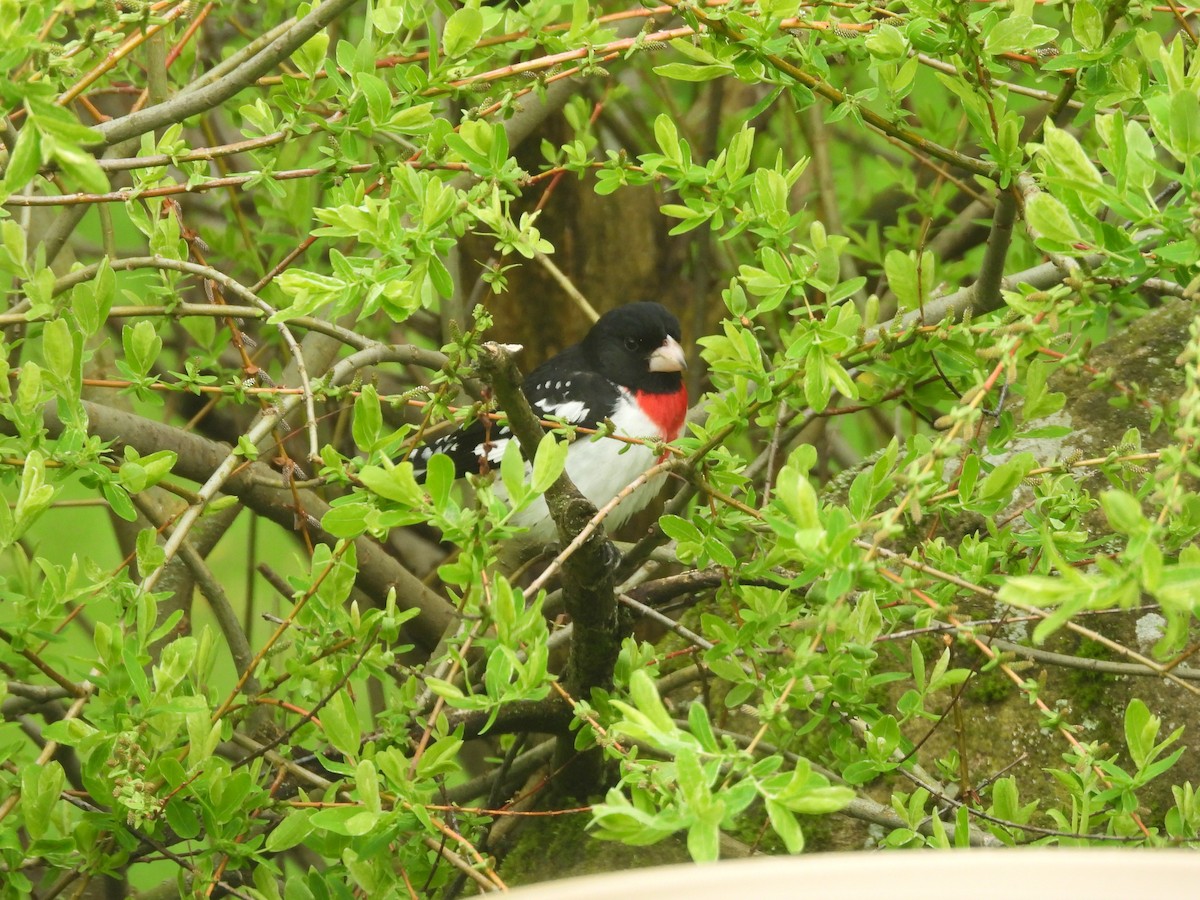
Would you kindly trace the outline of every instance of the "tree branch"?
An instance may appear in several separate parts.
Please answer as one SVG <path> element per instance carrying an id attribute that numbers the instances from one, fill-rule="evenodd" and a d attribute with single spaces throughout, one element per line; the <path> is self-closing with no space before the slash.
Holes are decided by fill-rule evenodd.
<path id="1" fill-rule="evenodd" d="M 167 448 L 179 456 L 173 472 L 182 477 L 204 483 L 229 455 L 229 447 L 174 427 L 96 403 L 82 401 L 88 417 L 90 433 L 117 445 L 128 444 L 144 454 Z M 394 587 L 400 608 L 419 610 L 421 614 L 406 626 L 421 647 L 432 649 L 456 618 L 455 610 L 392 557 L 374 539 L 363 537 L 356 539 L 358 564 L 357 585 L 366 593 L 379 601 Z M 297 491 L 303 509 L 297 510 L 291 501 L 291 492 L 279 474 L 263 463 L 243 461 L 222 486 L 223 492 L 237 496 L 246 507 L 292 532 L 298 513 L 306 516 L 316 539 L 333 546 L 337 539 L 320 529 L 319 522 L 329 507 L 327 503 L 311 491 Z M 64 429 L 55 404 L 48 404 L 42 418 L 52 437 L 58 437 Z"/>
<path id="2" fill-rule="evenodd" d="M 328 0 L 288 28 L 258 53 L 212 83 L 191 91 L 181 93 L 167 102 L 102 123 L 95 128 L 103 137 L 103 144 L 110 145 L 183 120 L 216 107 L 245 88 L 287 58 L 315 34 L 354 4 L 357 0 Z"/>
<path id="3" fill-rule="evenodd" d="M 1016 214 L 1016 201 L 1011 189 L 999 191 L 994 217 L 978 278 L 972 288 L 972 306 L 989 309 L 998 309 L 1003 303 L 1001 291 L 1005 263 L 1011 243 Z"/>
<path id="4" fill-rule="evenodd" d="M 610 686 L 620 646 L 620 637 L 612 560 L 617 553 L 603 528 L 597 528 L 562 565 L 564 604 L 575 625 L 568 662 L 566 685 L 571 696 L 588 697 L 593 688 Z M 545 432 L 519 386 L 522 378 L 508 349 L 491 341 L 482 346 L 479 358 L 480 375 L 490 384 L 526 459 L 530 461 Z M 569 545 L 597 514 L 595 506 L 580 493 L 565 471 L 546 491 L 545 499 L 562 544 Z M 598 756 L 591 763 L 571 768 L 574 792 L 584 795 L 595 786 L 600 774 Z M 560 741 L 558 760 L 575 753 L 570 737 Z"/>

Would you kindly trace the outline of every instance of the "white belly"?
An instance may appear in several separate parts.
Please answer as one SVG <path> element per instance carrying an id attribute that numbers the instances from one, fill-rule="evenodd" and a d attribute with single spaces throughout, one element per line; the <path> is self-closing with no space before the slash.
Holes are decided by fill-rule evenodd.
<path id="1" fill-rule="evenodd" d="M 598 508 L 609 502 L 656 462 L 654 454 L 644 446 L 632 445 L 622 454 L 614 456 L 611 448 L 617 442 L 603 440 L 572 447 L 566 469 L 573 483 Z M 635 513 L 643 509 L 661 488 L 666 474 L 659 474 L 632 492 L 603 520 L 609 530 L 619 527 Z M 539 541 L 547 542 L 555 539 L 556 531 L 543 498 L 539 498 L 512 518 L 515 523 L 531 529 L 530 537 Z"/>
<path id="2" fill-rule="evenodd" d="M 628 444 L 608 438 L 593 439 L 582 434 L 571 447 L 566 468 L 567 473 L 578 489 L 598 508 L 608 503 L 643 473 L 657 462 L 656 454 L 649 447 L 639 444 Z M 624 400 L 611 418 L 617 434 L 638 438 L 661 439 L 658 426 L 645 415 L 629 393 L 623 390 Z M 632 492 L 604 519 L 607 530 L 618 528 L 637 512 L 644 508 L 662 487 L 666 474 L 659 474 Z M 514 517 L 514 522 L 530 529 L 530 541 L 545 543 L 556 540 L 556 529 L 543 499 L 539 499 Z"/>

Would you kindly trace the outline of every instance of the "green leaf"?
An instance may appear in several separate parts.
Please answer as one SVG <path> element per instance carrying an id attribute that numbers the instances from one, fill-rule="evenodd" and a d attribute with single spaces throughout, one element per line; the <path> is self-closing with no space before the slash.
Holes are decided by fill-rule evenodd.
<path id="1" fill-rule="evenodd" d="M 34 121 L 30 119 L 21 130 L 9 161 L 3 183 L 9 190 L 15 192 L 21 190 L 33 179 L 42 162 L 42 151 L 40 135 Z"/>
<path id="2" fill-rule="evenodd" d="M 1104 29 L 1102 17 L 1094 4 L 1088 0 L 1076 0 L 1073 7 L 1071 20 L 1072 34 L 1084 49 L 1091 51 L 1100 49 L 1103 43 L 1104 35 Z"/>
<path id="3" fill-rule="evenodd" d="M 24 464 L 21 468 L 21 483 L 13 513 L 14 528 L 13 539 L 19 538 L 34 522 L 51 503 L 56 492 L 55 487 L 45 483 L 45 459 L 41 452 L 32 449 L 26 456 Z"/>
<path id="4" fill-rule="evenodd" d="M 85 740 L 95 737 L 99 732 L 95 727 L 75 719 L 48 723 L 43 730 L 43 735 L 46 740 L 53 740 L 68 746 L 80 746 Z M 105 623 L 97 622 L 97 638 L 101 633 L 101 628 L 109 628 Z M 111 637 L 111 628 L 108 633 Z"/>
<path id="5" fill-rule="evenodd" d="M 146 376 L 162 349 L 163 343 L 154 324 L 147 320 L 142 320 L 131 326 L 126 324 L 122 332 L 122 338 L 126 361 L 130 369 L 139 376 Z"/>
<path id="6" fill-rule="evenodd" d="M 517 440 L 513 439 L 506 442 L 501 461 L 500 472 L 502 482 L 514 506 L 520 506 L 525 498 L 529 493 L 525 483 L 525 464 Z"/>
<path id="7" fill-rule="evenodd" d="M 355 78 L 355 84 L 367 99 L 368 114 L 372 124 L 381 125 L 388 121 L 392 104 L 392 96 L 385 82 L 379 77 L 371 73 L 360 73 Z"/>
<path id="8" fill-rule="evenodd" d="M 1193 86 L 1176 92 L 1172 95 L 1170 105 L 1171 133 L 1174 156 L 1185 161 L 1193 159 L 1200 151 L 1200 100 Z"/>
<path id="9" fill-rule="evenodd" d="M 252 461 L 258 459 L 259 454 L 259 450 L 256 444 L 246 435 L 242 434 L 238 438 L 235 450 L 236 454 Z"/>
<path id="10" fill-rule="evenodd" d="M 714 64 L 720 61 L 707 47 L 700 43 L 680 38 L 675 38 L 670 41 L 671 48 L 677 51 L 682 55 L 695 62 L 703 64 Z"/>
<path id="11" fill-rule="evenodd" d="M 794 814 L 786 806 L 772 799 L 766 799 L 765 804 L 766 810 L 773 829 L 783 842 L 789 853 L 797 854 L 802 852 L 804 848 L 804 836 Z"/>
<path id="12" fill-rule="evenodd" d="M 326 31 L 322 30 L 316 33 L 297 49 L 291 57 L 299 69 L 311 80 L 323 67 L 329 42 L 329 35 Z"/>
<path id="13" fill-rule="evenodd" d="M 299 269 L 289 269 L 277 278 L 277 283 L 285 294 L 290 297 L 292 302 L 269 317 L 268 323 L 277 324 L 297 317 L 311 315 L 326 303 L 331 302 L 346 294 L 350 289 L 343 279 Z"/>
<path id="14" fill-rule="evenodd" d="M 24 824 L 31 838 L 36 841 L 43 837 L 49 828 L 53 811 L 59 800 L 59 796 L 65 781 L 65 772 L 57 761 L 52 760 L 40 765 L 24 765 L 21 771 L 21 806 Z"/>
<path id="15" fill-rule="evenodd" d="M 422 134 L 427 132 L 432 128 L 434 121 L 431 102 L 417 104 L 394 112 L 386 124 L 388 131 L 409 134 Z M 453 198 L 453 191 L 448 192 Z"/>
<path id="16" fill-rule="evenodd" d="M 805 400 L 814 412 L 821 412 L 828 406 L 832 393 L 832 386 L 829 379 L 828 354 L 819 347 L 812 347 L 808 353 L 804 385 Z"/>
<path id="17" fill-rule="evenodd" d="M 864 785 L 889 769 L 874 760 L 858 760 L 849 764 L 841 773 L 841 778 L 848 785 Z"/>
<path id="18" fill-rule="evenodd" d="M 428 676 L 425 680 L 426 685 L 432 693 L 449 701 L 460 700 L 465 696 L 462 691 L 458 686 L 451 682 L 431 676 Z"/>
<path id="19" fill-rule="evenodd" d="M 787 806 L 795 812 L 807 815 L 824 815 L 842 810 L 855 799 L 855 793 L 851 788 L 840 786 L 806 787 L 796 798 L 787 800 Z"/>
<path id="20" fill-rule="evenodd" d="M 181 763 L 173 757 L 162 757 L 158 762 L 158 771 L 166 784 L 175 789 L 182 787 L 187 781 L 187 774 Z"/>
<path id="21" fill-rule="evenodd" d="M 926 689 L 926 677 L 925 662 L 923 653 L 917 641 L 913 641 L 910 646 L 910 660 L 913 676 L 913 680 L 918 690 L 924 692 Z"/>
<path id="22" fill-rule="evenodd" d="M 1060 174 L 1065 177 L 1072 187 L 1081 187 L 1096 192 L 1103 186 L 1103 179 L 1099 171 L 1085 152 L 1079 142 L 1069 131 L 1055 127 L 1052 121 L 1046 121 L 1043 149 L 1048 152 L 1050 161 Z"/>
<path id="23" fill-rule="evenodd" d="M 1160 582 L 1152 591 L 1164 608 L 1173 608 L 1190 616 L 1195 603 L 1195 598 L 1200 597 L 1200 565 L 1172 565 L 1164 569 Z"/>
<path id="24" fill-rule="evenodd" d="M 750 165 L 754 142 L 755 129 L 750 127 L 744 127 L 730 138 L 725 163 L 725 176 L 730 182 L 734 182 L 746 173 Z"/>
<path id="25" fill-rule="evenodd" d="M 122 484 L 130 493 L 137 493 L 157 484 L 170 473 L 178 458 L 174 451 L 164 450 L 157 451 L 147 456 L 141 456 L 131 447 L 126 447 L 126 461 L 121 466 L 118 473 Z"/>
<path id="26" fill-rule="evenodd" d="M 76 286 L 71 293 L 71 308 L 84 336 L 92 336 L 99 332 L 107 317 L 115 296 L 116 279 L 107 257 L 102 257 L 96 275 L 91 281 Z"/>
<path id="27" fill-rule="evenodd" d="M 638 669 L 634 672 L 630 680 L 630 696 L 636 708 L 648 718 L 654 726 L 666 733 L 670 733 L 675 730 L 675 726 L 658 693 L 650 676 L 643 670 Z"/>
<path id="28" fill-rule="evenodd" d="M 0 221 L 0 233 L 2 237 L 0 244 L 0 270 L 25 278 L 29 276 L 29 272 L 26 262 L 28 244 L 25 231 L 19 224 L 11 219 Z M 2 182 L 0 184 L 0 195 L 3 190 Z"/>
<path id="29" fill-rule="evenodd" d="M 1134 698 L 1128 704 L 1124 720 L 1124 729 L 1126 741 L 1131 757 L 1138 769 L 1143 768 L 1146 762 L 1150 759 L 1161 724 L 1161 718 L 1152 715 L 1144 702 L 1138 698 Z"/>
<path id="30" fill-rule="evenodd" d="M 689 828 L 687 834 L 687 845 L 689 853 L 695 862 L 713 862 L 719 858 L 719 833 L 720 819 L 710 813 L 692 824 Z"/>
<path id="31" fill-rule="evenodd" d="M 123 669 L 134 689 L 137 703 L 144 706 L 149 704 L 150 700 L 149 682 L 144 669 L 144 661 L 140 658 L 135 641 L 127 641 L 120 646 L 120 654 Z"/>
<path id="32" fill-rule="evenodd" d="M 456 475 L 453 461 L 446 454 L 434 454 L 427 463 L 425 486 L 430 495 L 435 509 L 441 511 L 449 510 L 452 490 Z"/>
<path id="33" fill-rule="evenodd" d="M 381 407 L 376 389 L 373 385 L 364 385 L 354 404 L 352 434 L 356 446 L 368 453 L 374 449 L 379 441 L 383 424 Z"/>
<path id="34" fill-rule="evenodd" d="M 776 496 L 783 504 L 798 529 L 820 529 L 819 507 L 815 491 L 806 476 L 789 464 L 781 470 L 778 479 Z"/>
<path id="35" fill-rule="evenodd" d="M 30 115 L 36 118 L 39 127 L 45 137 L 53 136 L 69 143 L 87 146 L 98 144 L 103 140 L 102 136 L 96 129 L 83 125 L 70 110 L 33 95 L 27 95 Z"/>
<path id="36" fill-rule="evenodd" d="M 1063 407 L 1067 396 L 1060 392 L 1052 392 L 1047 389 L 1048 376 L 1054 371 L 1053 366 L 1041 364 L 1030 364 L 1025 379 L 1025 402 L 1022 412 L 1023 419 L 1028 422 L 1051 415 Z"/>
<path id="37" fill-rule="evenodd" d="M 1104 492 L 1099 499 L 1109 522 L 1116 531 L 1130 537 L 1143 533 L 1149 528 L 1150 524 L 1143 514 L 1141 506 L 1137 499 L 1126 492 L 1114 489 Z"/>
<path id="38" fill-rule="evenodd" d="M 706 751 L 716 753 L 719 749 L 719 745 L 710 723 L 706 706 L 701 702 L 696 701 L 690 704 L 688 712 L 689 729 Z"/>
<path id="39" fill-rule="evenodd" d="M 164 811 L 167 823 L 179 838 L 189 840 L 200 834 L 202 824 L 200 818 L 190 804 L 177 794 L 169 800 Z"/>
<path id="40" fill-rule="evenodd" d="M 670 160 L 679 160 L 681 156 L 681 151 L 677 128 L 673 120 L 668 116 L 664 114 L 658 116 L 655 121 L 654 130 L 656 141 L 663 154 Z"/>
<path id="41" fill-rule="evenodd" d="M 1194 263 L 1196 256 L 1196 247 L 1193 241 L 1172 241 L 1161 245 L 1155 248 L 1154 255 L 1157 260 L 1173 264 L 1190 266 Z"/>
<path id="42" fill-rule="evenodd" d="M 916 251 L 905 252 L 894 248 L 885 257 L 884 266 L 888 281 L 888 285 L 898 300 L 900 311 L 910 311 L 918 308 L 928 297 L 933 281 L 933 264 L 932 255 L 928 253 L 923 255 L 919 272 Z"/>
<path id="43" fill-rule="evenodd" d="M 1075 244 L 1081 240 L 1081 233 L 1064 204 L 1049 194 L 1040 191 L 1033 194 L 1026 203 L 1026 220 L 1036 235 L 1038 246 L 1049 250 L 1074 249 Z"/>
<path id="44" fill-rule="evenodd" d="M 321 519 L 322 527 L 336 538 L 350 539 L 360 536 L 367 528 L 367 519 L 372 510 L 365 502 L 346 502 L 330 508 Z"/>
<path id="45" fill-rule="evenodd" d="M 694 524 L 678 516 L 669 514 L 660 517 L 659 524 L 665 534 L 672 539 L 680 543 L 686 543 L 703 544 L 703 535 Z"/>
<path id="46" fill-rule="evenodd" d="M 828 381 L 833 389 L 834 389 L 845 398 L 852 401 L 858 399 L 858 390 L 853 380 L 837 358 L 831 355 L 826 355 L 823 361 L 823 368 Z"/>
<path id="47" fill-rule="evenodd" d="M 320 720 L 324 731 L 331 744 L 345 756 L 350 759 L 356 759 L 359 755 L 361 740 L 361 732 L 357 710 L 349 692 L 343 689 L 337 692 L 330 701 L 320 712 Z"/>
<path id="48" fill-rule="evenodd" d="M 949 650 L 945 650 L 939 658 L 929 679 L 929 691 L 936 691 L 956 686 L 964 681 L 970 674 L 969 670 L 961 668 L 949 669 L 950 656 Z"/>
<path id="49" fill-rule="evenodd" d="M 501 576 L 496 578 L 490 609 L 493 621 L 496 625 L 498 635 L 503 642 L 510 633 L 518 617 L 516 596 L 508 580 Z"/>
<path id="50" fill-rule="evenodd" d="M 419 778 L 425 779 L 446 774 L 457 774 L 461 772 L 461 766 L 457 756 L 462 747 L 462 740 L 452 735 L 438 740 L 431 744 L 421 756 L 417 765 L 417 774 Z"/>
<path id="51" fill-rule="evenodd" d="M 465 7 L 454 12 L 446 21 L 442 40 L 443 51 L 448 58 L 454 59 L 463 55 L 477 44 L 482 34 L 484 22 L 481 12 L 477 8 Z"/>
<path id="52" fill-rule="evenodd" d="M 1082 595 L 1086 595 L 1086 590 L 1075 582 L 1066 579 L 1040 575 L 1009 577 L 999 591 L 1000 598 L 1020 608 L 1055 606 L 1070 602 Z"/>
<path id="53" fill-rule="evenodd" d="M 897 68 L 896 74 L 890 81 L 889 87 L 894 95 L 904 96 L 913 83 L 920 66 L 920 60 L 917 55 L 913 55 Z"/>
<path id="54" fill-rule="evenodd" d="M 127 491 L 117 484 L 112 482 L 104 482 L 101 487 L 102 492 L 112 512 L 126 521 L 134 522 L 137 518 L 137 513 Z"/>
<path id="55" fill-rule="evenodd" d="M 1031 453 L 1023 452 L 1015 455 L 998 466 L 986 477 L 978 489 L 978 500 L 1008 500 L 1017 487 L 1037 462 Z"/>
<path id="56" fill-rule="evenodd" d="M 43 329 L 42 352 L 48 371 L 60 381 L 66 380 L 74 369 L 75 353 L 75 345 L 70 327 L 64 319 L 56 318 L 45 323 Z"/>
<path id="57" fill-rule="evenodd" d="M 367 758 L 359 761 L 355 771 L 355 784 L 360 800 L 367 811 L 378 813 L 382 811 L 382 807 L 379 789 L 379 777 L 374 763 Z"/>
<path id="58" fill-rule="evenodd" d="M 711 804 L 712 798 L 709 782 L 696 752 L 690 748 L 681 748 L 675 754 L 676 784 L 692 808 L 698 810 L 707 809 Z"/>
<path id="59" fill-rule="evenodd" d="M 306 809 L 292 810 L 270 833 L 265 842 L 265 850 L 272 853 L 284 851 L 300 844 L 314 831 L 312 820 L 313 811 Z"/>
<path id="60" fill-rule="evenodd" d="M 884 24 L 877 24 L 864 40 L 864 44 L 869 53 L 877 59 L 886 60 L 899 60 L 907 54 L 908 43 L 901 31 L 892 25 Z"/>
<path id="61" fill-rule="evenodd" d="M 540 441 L 534 457 L 531 485 L 533 491 L 540 494 L 545 492 L 558 478 L 565 468 L 569 444 L 565 441 L 559 441 L 552 432 L 547 432 Z"/>
<path id="62" fill-rule="evenodd" d="M 75 144 L 61 142 L 57 139 L 46 138 L 51 150 L 51 154 L 65 173 L 84 191 L 94 193 L 106 193 L 110 188 L 108 178 L 93 155 Z"/>
<path id="63" fill-rule="evenodd" d="M 1032 20 L 1028 15 L 1008 14 L 987 31 L 984 42 L 984 49 L 987 54 L 994 55 L 1021 50 L 1028 48 L 1028 36 L 1033 24 Z"/>
<path id="64" fill-rule="evenodd" d="M 157 531 L 151 527 L 138 531 L 135 547 L 138 572 L 151 572 L 156 570 L 165 563 L 165 550 L 159 545 Z"/>
<path id="65" fill-rule="evenodd" d="M 402 0 L 379 0 L 371 11 L 371 20 L 377 30 L 385 34 L 394 34 L 403 25 L 406 7 Z"/>
<path id="66" fill-rule="evenodd" d="M 1039 644 L 1078 611 L 1091 608 L 1100 609 L 1134 603 L 1139 594 L 1137 581 L 1131 578 L 1079 572 L 1067 565 L 1058 577 L 1035 575 L 1011 577 L 1000 588 L 999 597 L 1002 601 L 1022 609 L 1055 607 L 1054 611 L 1035 627 L 1033 638 Z M 1046 538 L 1047 551 L 1053 551 L 1052 541 Z"/>
<path id="67" fill-rule="evenodd" d="M 597 836 L 609 840 L 618 840 L 633 846 L 645 846 L 661 840 L 678 831 L 683 824 L 679 815 L 666 811 L 655 813 L 650 811 L 651 802 L 645 791 L 633 788 L 636 807 L 617 788 L 608 791 L 603 804 L 596 804 L 593 808 L 594 821 L 598 829 Z"/>
<path id="68" fill-rule="evenodd" d="M 712 80 L 731 74 L 733 70 L 731 66 L 721 64 L 717 65 L 691 65 L 683 63 L 669 63 L 653 67 L 654 74 L 670 79 L 691 82 L 700 82 Z"/>
<path id="69" fill-rule="evenodd" d="M 972 497 L 980 469 L 979 457 L 973 453 L 967 455 L 963 461 L 958 482 L 959 499 L 964 503 L 969 503 Z"/>
<path id="70" fill-rule="evenodd" d="M 357 552 L 354 544 L 348 544 L 340 555 L 334 556 L 327 545 L 321 545 L 314 550 L 311 563 L 314 582 L 317 582 L 316 593 L 328 606 L 332 607 L 344 604 L 350 594 L 357 571 Z"/>
<path id="71" fill-rule="evenodd" d="M 415 478 L 412 463 L 406 461 L 395 465 L 379 466 L 365 466 L 359 473 L 359 479 L 373 493 L 409 507 L 420 507 L 424 501 L 424 495 Z"/>
<path id="72" fill-rule="evenodd" d="M 319 810 L 311 815 L 310 822 L 313 828 L 331 831 L 336 834 L 350 837 L 365 835 L 373 829 L 380 818 L 379 814 L 365 811 L 357 807 L 336 807 Z"/>

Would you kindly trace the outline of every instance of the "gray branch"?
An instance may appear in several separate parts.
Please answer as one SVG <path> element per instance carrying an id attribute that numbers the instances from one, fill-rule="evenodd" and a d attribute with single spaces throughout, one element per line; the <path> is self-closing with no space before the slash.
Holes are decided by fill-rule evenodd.
<path id="1" fill-rule="evenodd" d="M 167 102 L 102 123 L 95 128 L 103 137 L 103 144 L 110 145 L 186 119 L 216 107 L 248 86 L 286 59 L 315 34 L 354 4 L 357 0 L 327 0 L 266 45 L 260 52 L 215 81 L 193 90 L 182 92 Z"/>
<path id="2" fill-rule="evenodd" d="M 599 528 L 562 564 L 564 605 L 573 619 L 574 631 L 567 667 L 566 689 L 575 697 L 587 698 L 593 688 L 610 686 L 620 646 L 620 635 L 615 594 L 615 572 L 610 563 L 616 552 L 603 528 Z M 520 388 L 521 376 L 510 353 L 499 344 L 484 343 L 479 358 L 480 374 L 490 384 L 526 459 L 530 461 L 545 432 Z M 568 546 L 597 514 L 595 506 L 581 494 L 564 471 L 546 492 L 545 499 L 563 545 Z M 599 784 L 601 760 L 598 754 L 586 754 L 577 760 L 571 737 L 560 740 L 557 760 L 561 766 L 574 759 L 566 778 L 575 794 L 584 796 Z"/>
<path id="3" fill-rule="evenodd" d="M 163 449 L 174 451 L 178 456 L 175 475 L 203 483 L 229 456 L 229 447 L 163 423 L 84 400 L 90 433 L 118 445 L 131 445 L 144 454 Z M 415 640 L 423 647 L 432 649 L 457 616 L 454 609 L 391 556 L 373 538 L 361 537 L 356 542 L 358 565 L 357 586 L 374 599 L 381 600 L 391 588 L 396 590 L 398 606 L 405 609 L 418 609 L 421 614 L 408 625 Z M 300 510 L 293 505 L 291 493 L 281 475 L 263 463 L 242 461 L 237 471 L 224 482 L 223 492 L 237 496 L 246 507 L 292 532 L 298 515 L 304 515 L 315 538 L 332 546 L 337 540 L 322 530 L 318 523 L 330 506 L 310 490 L 298 490 Z M 60 435 L 64 427 L 57 413 L 57 404 L 48 404 L 42 418 L 52 438 Z"/>

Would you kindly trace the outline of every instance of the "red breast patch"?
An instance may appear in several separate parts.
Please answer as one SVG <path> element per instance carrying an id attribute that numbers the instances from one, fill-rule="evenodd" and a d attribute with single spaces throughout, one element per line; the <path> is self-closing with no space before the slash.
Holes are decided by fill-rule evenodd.
<path id="1" fill-rule="evenodd" d="M 638 391 L 635 398 L 643 412 L 657 425 L 662 439 L 669 442 L 674 440 L 679 436 L 685 421 L 687 410 L 687 389 L 682 387 L 676 392 L 667 394 Z"/>

